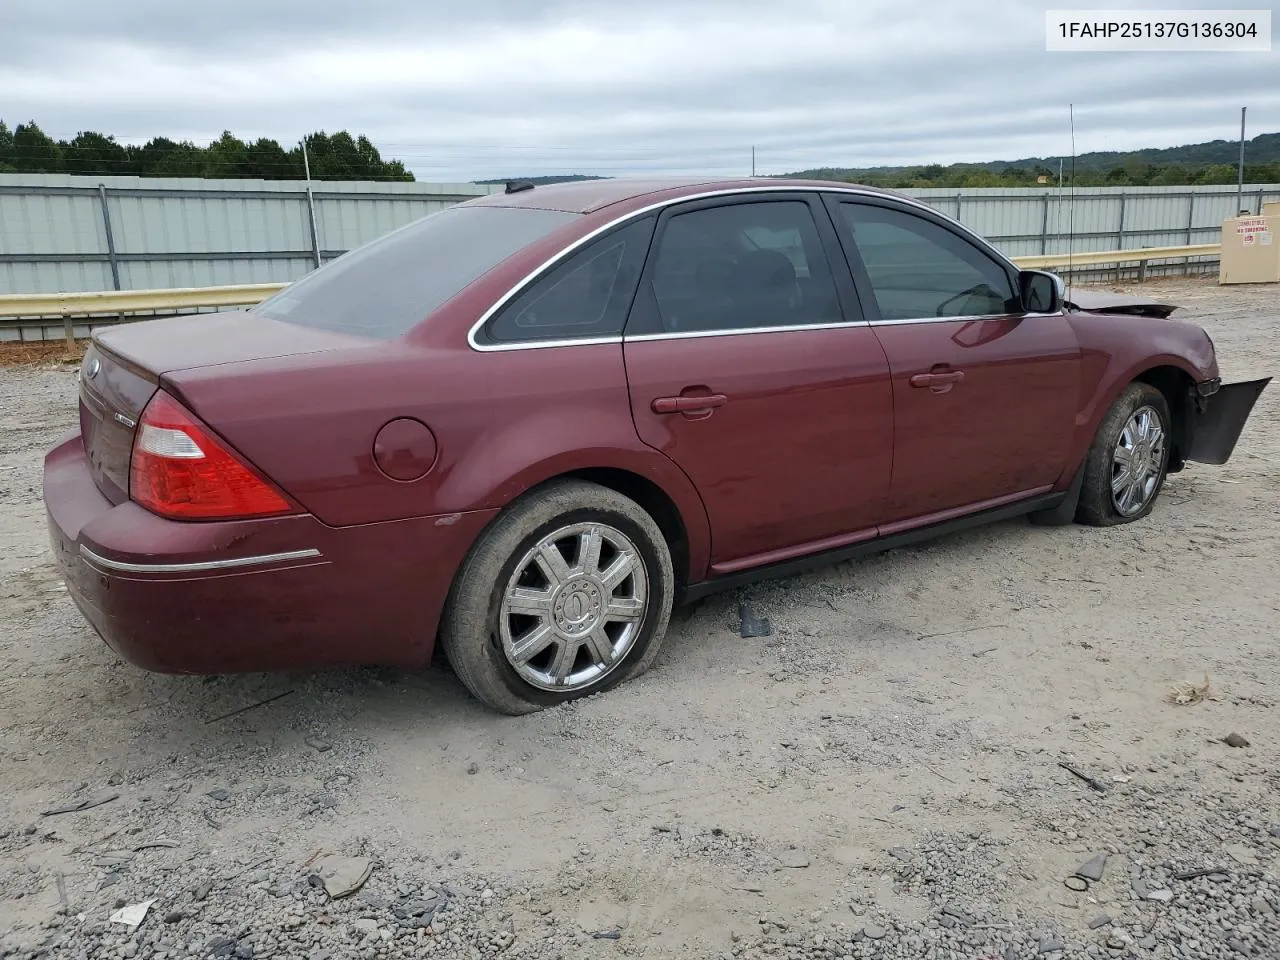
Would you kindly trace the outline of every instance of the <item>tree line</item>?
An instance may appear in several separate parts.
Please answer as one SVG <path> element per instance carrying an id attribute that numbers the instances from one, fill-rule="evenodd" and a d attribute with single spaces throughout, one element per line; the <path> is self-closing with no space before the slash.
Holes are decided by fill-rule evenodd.
<path id="1" fill-rule="evenodd" d="M 228 131 L 207 146 L 157 136 L 142 145 L 118 143 L 114 137 L 87 130 L 68 140 L 54 140 L 33 121 L 10 128 L 0 119 L 0 173 L 60 173 L 77 175 L 216 178 L 304 179 L 304 160 L 301 144 L 285 150 L 276 140 L 265 138 L 244 142 Z M 311 177 L 318 180 L 355 180 L 414 181 L 414 175 L 398 160 L 383 160 L 377 148 L 364 136 L 354 137 L 344 131 L 336 133 L 315 132 L 305 137 Z"/>
<path id="2" fill-rule="evenodd" d="M 1073 178 L 1069 166 L 1064 165 L 1060 180 L 1059 170 L 1041 166 L 1028 168 L 1010 167 L 999 170 L 963 165 L 948 166 L 930 165 L 891 172 L 857 171 L 822 168 L 789 175 L 805 178 L 830 179 L 890 188 L 969 187 L 997 187 L 1072 186 Z M 1237 183 L 1237 167 L 1226 164 L 1210 164 L 1197 169 L 1180 164 L 1153 165 L 1140 163 L 1115 166 L 1108 170 L 1076 170 L 1073 184 L 1083 187 L 1106 186 L 1162 186 L 1232 184 Z M 1245 183 L 1280 183 L 1280 162 L 1245 164 Z"/>
<path id="3" fill-rule="evenodd" d="M 1239 142 L 1215 140 L 1169 148 L 1152 148 L 1126 152 L 1108 151 L 1084 153 L 1075 158 L 1026 158 L 1021 160 L 894 167 L 848 168 L 826 167 L 802 171 L 788 176 L 840 180 L 893 188 L 918 187 L 1012 187 L 1072 185 L 1085 186 L 1168 186 L 1233 184 L 1237 182 Z M 1280 183 L 1280 133 L 1261 134 L 1246 142 L 1245 183 Z"/>

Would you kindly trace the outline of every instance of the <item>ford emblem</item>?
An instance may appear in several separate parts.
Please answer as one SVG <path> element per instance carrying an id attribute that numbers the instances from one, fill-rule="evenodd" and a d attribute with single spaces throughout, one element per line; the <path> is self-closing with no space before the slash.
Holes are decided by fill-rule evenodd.
<path id="1" fill-rule="evenodd" d="M 85 374 L 86 378 L 92 380 L 98 375 L 101 366 L 99 358 L 95 356 L 90 357 L 86 366 Z"/>

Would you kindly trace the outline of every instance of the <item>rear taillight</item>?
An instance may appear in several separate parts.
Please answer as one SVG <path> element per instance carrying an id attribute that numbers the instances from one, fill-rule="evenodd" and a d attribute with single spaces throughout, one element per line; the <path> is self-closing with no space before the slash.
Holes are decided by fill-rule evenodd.
<path id="1" fill-rule="evenodd" d="M 292 507 L 279 491 L 241 459 L 174 398 L 162 390 L 156 392 L 142 413 L 133 446 L 130 468 L 130 499 L 164 517 L 187 520 L 242 518 L 288 513 Z"/>

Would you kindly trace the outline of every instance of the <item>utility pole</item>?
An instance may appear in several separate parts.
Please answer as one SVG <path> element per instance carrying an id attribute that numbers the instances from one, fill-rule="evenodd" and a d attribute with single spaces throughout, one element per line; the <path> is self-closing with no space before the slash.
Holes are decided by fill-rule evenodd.
<path id="1" fill-rule="evenodd" d="M 1241 108 L 1241 128 L 1239 150 L 1237 195 L 1236 216 L 1243 214 L 1243 190 L 1245 162 L 1246 107 Z"/>
<path id="2" fill-rule="evenodd" d="M 301 142 L 301 146 L 304 163 L 304 173 L 306 181 L 306 196 L 308 207 L 309 226 L 314 264 L 317 268 L 321 266 L 321 258 L 314 201 L 306 140 L 305 135 Z"/>
<path id="3" fill-rule="evenodd" d="M 755 146 L 753 144 L 751 150 L 751 175 L 753 179 L 756 175 L 756 153 Z"/>

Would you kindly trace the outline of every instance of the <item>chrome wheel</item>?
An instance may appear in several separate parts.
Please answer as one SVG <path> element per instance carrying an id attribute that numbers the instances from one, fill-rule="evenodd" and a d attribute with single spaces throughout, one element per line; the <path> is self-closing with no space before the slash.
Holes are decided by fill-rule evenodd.
<path id="1" fill-rule="evenodd" d="M 1113 454 L 1111 487 L 1113 504 L 1120 515 L 1127 517 L 1137 514 L 1149 504 L 1157 489 L 1165 461 L 1165 433 L 1160 416 L 1152 406 L 1143 405 L 1133 412 L 1122 430 Z"/>
<path id="2" fill-rule="evenodd" d="M 603 523 L 581 523 L 565 526 L 546 535 L 522 556 L 504 590 L 499 616 L 499 631 L 505 656 L 520 678 L 539 689 L 570 693 L 595 683 L 624 660 L 639 636 L 648 598 L 648 576 L 642 556 L 633 541 L 617 529 Z"/>

